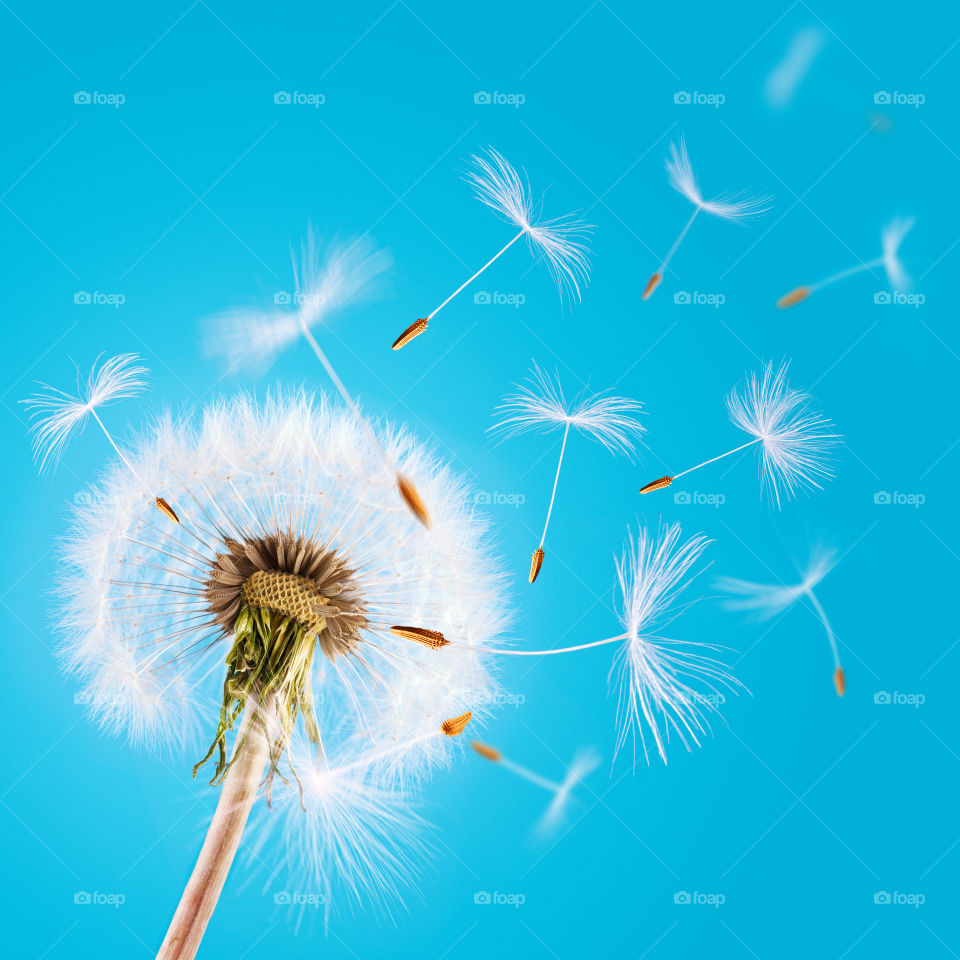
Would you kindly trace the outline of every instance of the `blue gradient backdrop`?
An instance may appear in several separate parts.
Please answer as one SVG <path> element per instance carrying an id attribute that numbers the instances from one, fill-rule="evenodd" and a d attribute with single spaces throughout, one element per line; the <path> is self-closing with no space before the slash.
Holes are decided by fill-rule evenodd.
<path id="1" fill-rule="evenodd" d="M 198 349 L 201 317 L 290 290 L 289 249 L 311 222 L 326 235 L 368 232 L 397 259 L 388 299 L 355 311 L 324 336 L 331 358 L 370 412 L 404 421 L 458 464 L 493 501 L 490 510 L 514 578 L 518 639 L 535 646 L 582 642 L 615 632 L 612 560 L 631 522 L 679 521 L 714 538 L 711 569 L 697 587 L 708 598 L 714 575 L 786 580 L 814 542 L 836 547 L 842 558 L 819 592 L 842 645 L 849 693 L 835 697 L 826 642 L 812 612 L 801 604 L 771 624 L 749 623 L 709 598 L 673 625 L 675 637 L 726 644 L 751 695 L 730 700 L 704 749 L 630 772 L 628 758 L 611 767 L 616 703 L 606 695 L 607 651 L 506 666 L 518 705 L 505 705 L 485 735 L 518 761 L 556 777 L 579 745 L 595 745 L 606 757 L 552 844 L 530 839 L 546 796 L 474 757 L 427 789 L 438 854 L 395 924 L 342 908 L 325 934 L 319 913 L 295 931 L 273 895 L 287 886 L 234 869 L 200 955 L 210 957 L 627 957 L 820 958 L 957 955 L 959 729 L 957 718 L 957 334 L 956 328 L 959 11 L 945 4 L 841 3 L 644 5 L 598 2 L 448 4 L 425 0 L 382 4 L 12 3 L 0 8 L 4 146 L 0 154 L 0 242 L 3 252 L 4 643 L 3 902 L 8 957 L 151 957 L 162 937 L 216 797 L 190 779 L 191 757 L 156 759 L 98 734 L 53 658 L 47 598 L 67 505 L 108 454 L 101 437 L 88 430 L 51 480 L 35 476 L 19 403 L 37 379 L 63 384 L 101 352 L 141 352 L 152 370 L 152 393 L 110 411 L 122 435 L 162 404 L 189 408 L 236 388 Z M 723 409 L 724 393 L 762 359 L 786 357 L 846 438 L 835 483 L 775 514 L 763 505 L 752 459 L 725 462 L 680 484 L 705 503 L 636 495 L 641 483 L 739 443 Z M 459 181 L 467 155 L 489 143 L 526 170 L 553 214 L 579 209 L 596 225 L 593 279 L 580 307 L 563 314 L 547 273 L 515 247 L 413 345 L 395 355 L 388 344 L 511 236 Z M 527 437 L 492 447 L 484 437 L 493 407 L 534 358 L 559 372 L 570 389 L 612 387 L 646 403 L 649 446 L 639 467 L 572 437 L 540 583 L 530 589 L 524 574 L 542 522 L 560 437 Z M 690 212 L 662 169 L 669 142 L 683 132 L 706 193 L 748 186 L 774 195 L 774 210 L 752 226 L 698 221 L 653 300 L 640 303 L 642 286 Z M 902 250 L 919 296 L 912 305 L 875 303 L 887 280 L 864 273 L 783 314 L 773 304 L 786 289 L 879 254 L 880 226 L 896 213 L 917 217 Z M 788 108 L 773 111 L 763 86 L 797 32 L 819 29 L 824 45 Z M 265 379 L 327 387 L 308 350 L 296 348 Z M 474 903 L 479 891 L 523 895 L 521 907 Z M 80 891 L 123 895 L 121 907 L 74 903 Z M 323 95 L 323 104 L 274 103 L 277 92 Z M 723 296 L 721 306 L 675 302 L 677 292 Z M 674 902 L 680 892 L 722 896 L 722 906 Z M 675 102 L 680 92 L 723 95 L 722 105 Z M 874 102 L 880 92 L 924 96 L 921 104 Z M 105 294 L 108 302 L 74 303 L 79 292 Z M 491 304 L 474 303 L 475 291 L 504 294 Z"/>

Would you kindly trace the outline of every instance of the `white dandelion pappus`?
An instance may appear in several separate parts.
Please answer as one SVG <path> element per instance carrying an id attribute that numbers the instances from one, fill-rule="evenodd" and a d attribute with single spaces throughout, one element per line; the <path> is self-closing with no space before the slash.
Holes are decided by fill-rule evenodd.
<path id="1" fill-rule="evenodd" d="M 832 478 L 833 472 L 829 464 L 830 451 L 839 443 L 839 435 L 832 432 L 833 426 L 830 420 L 811 410 L 811 396 L 790 386 L 787 380 L 789 363 L 783 363 L 775 371 L 772 362 L 764 366 L 761 376 L 751 373 L 742 391 L 735 388 L 727 398 L 728 412 L 733 424 L 754 438 L 745 443 L 678 473 L 655 479 L 640 489 L 642 495 L 667 487 L 680 477 L 753 446 L 759 444 L 761 486 L 779 510 L 782 499 L 789 499 L 805 488 L 822 489 L 820 481 Z"/>
<path id="2" fill-rule="evenodd" d="M 825 611 L 813 590 L 832 569 L 836 561 L 835 552 L 821 548 L 813 550 L 801 574 L 799 582 L 787 584 L 763 584 L 732 578 L 720 578 L 717 583 L 718 589 L 732 596 L 725 603 L 728 609 L 753 612 L 760 620 L 768 620 L 785 611 L 798 601 L 805 597 L 809 600 L 827 635 L 834 663 L 834 683 L 838 697 L 845 694 L 845 675 L 841 665 L 835 636 Z"/>
<path id="3" fill-rule="evenodd" d="M 40 384 L 47 392 L 36 395 L 21 402 L 35 419 L 32 429 L 34 454 L 41 472 L 56 465 L 69 441 L 81 432 L 88 416 L 93 416 L 116 451 L 116 445 L 97 413 L 97 409 L 121 399 L 133 398 L 146 387 L 145 377 L 148 372 L 136 354 L 121 354 L 107 360 L 98 366 L 95 361 L 85 385 L 81 385 L 79 371 L 77 371 L 77 393 L 73 395 L 46 384 Z"/>
<path id="4" fill-rule="evenodd" d="M 666 164 L 670 185 L 694 205 L 694 211 L 657 269 L 649 279 L 642 295 L 642 300 L 647 300 L 660 283 L 669 264 L 700 211 L 730 221 L 741 221 L 761 215 L 769 210 L 770 198 L 765 196 L 752 196 L 744 192 L 720 196 L 710 200 L 705 200 L 697 181 L 682 137 L 678 148 L 672 142 L 670 147 L 671 155 Z"/>
<path id="5" fill-rule="evenodd" d="M 538 547 L 533 554 L 529 578 L 531 584 L 537 579 L 544 556 L 543 547 L 555 500 L 560 473 L 571 427 L 598 442 L 611 453 L 632 457 L 645 429 L 636 417 L 642 410 L 642 404 L 627 398 L 601 393 L 590 395 L 585 392 L 570 402 L 565 399 L 559 377 L 552 378 L 534 363 L 526 384 L 517 384 L 518 392 L 505 398 L 497 408 L 503 417 L 487 431 L 504 438 L 530 431 L 547 432 L 563 426 L 563 436 L 559 458 L 543 532 Z"/>
<path id="6" fill-rule="evenodd" d="M 543 259 L 560 292 L 562 299 L 581 300 L 581 288 L 588 284 L 590 271 L 589 250 L 584 240 L 593 228 L 574 215 L 551 219 L 542 219 L 532 197 L 529 185 L 522 180 L 517 170 L 494 148 L 488 146 L 485 156 L 476 155 L 471 158 L 474 168 L 464 178 L 472 188 L 477 199 L 496 212 L 502 219 L 518 228 L 519 232 L 487 262 L 430 313 L 411 324 L 394 342 L 393 349 L 398 350 L 425 331 L 429 321 L 523 237 L 527 238 L 531 253 Z"/>
<path id="7" fill-rule="evenodd" d="M 912 281 L 900 258 L 899 251 L 902 242 L 914 226 L 914 217 L 906 218 L 896 217 L 883 227 L 881 235 L 882 254 L 874 259 L 862 262 L 854 266 L 833 274 L 817 282 L 796 287 L 778 300 L 777 306 L 783 310 L 807 299 L 814 292 L 855 275 L 880 269 L 884 270 L 892 293 L 902 292 L 910 288 Z"/>
<path id="8" fill-rule="evenodd" d="M 217 814 L 181 907 L 203 894 L 211 912 L 220 888 L 211 893 L 206 884 L 225 876 L 265 771 L 267 798 L 282 775 L 293 785 L 302 759 L 294 744 L 293 770 L 283 774 L 296 730 L 301 729 L 322 769 L 352 769 L 320 816 L 304 822 L 297 843 L 311 827 L 333 829 L 336 812 L 348 818 L 342 835 L 309 841 L 347 844 L 352 836 L 391 830 L 403 812 L 387 806 L 385 793 L 413 791 L 430 771 L 450 761 L 455 736 L 469 720 L 493 709 L 497 688 L 482 649 L 507 625 L 502 576 L 487 544 L 488 532 L 465 485 L 402 430 L 380 428 L 379 442 L 396 462 L 417 472 L 435 508 L 435 528 L 428 534 L 407 511 L 378 467 L 380 452 L 348 412 L 304 394 L 273 394 L 260 402 L 244 397 L 214 403 L 197 419 L 165 417 L 147 429 L 128 457 L 146 483 L 165 482 L 183 507 L 184 523 L 159 525 L 129 474 L 117 464 L 80 500 L 64 551 L 65 576 L 59 586 L 63 663 L 84 683 L 91 711 L 110 732 L 125 726 L 130 738 L 183 750 L 182 731 L 200 728 L 211 747 L 214 781 L 222 784 Z M 427 622 L 470 645 L 440 662 L 390 634 L 391 624 Z M 198 945 L 197 925 L 179 909 L 170 933 Z M 389 859 L 379 874 L 349 880 L 388 888 Z M 215 863 L 209 863 L 211 836 L 229 838 Z M 161 957 L 180 956 L 169 938 Z M 294 803 L 279 786 L 277 802 Z M 365 863 L 363 852 L 353 852 L 358 868 Z M 343 846 L 331 862 L 343 863 Z"/>

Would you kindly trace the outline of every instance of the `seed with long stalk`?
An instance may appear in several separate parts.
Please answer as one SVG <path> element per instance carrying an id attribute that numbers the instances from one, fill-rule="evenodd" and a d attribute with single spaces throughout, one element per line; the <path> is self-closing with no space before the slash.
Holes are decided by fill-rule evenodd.
<path id="1" fill-rule="evenodd" d="M 676 474 L 663 476 L 644 485 L 639 492 L 645 494 L 664 489 L 680 477 L 753 446 L 759 444 L 761 483 L 779 509 L 782 499 L 788 499 L 804 488 L 822 489 L 819 481 L 833 476 L 828 460 L 830 453 L 838 441 L 830 421 L 810 409 L 811 397 L 791 387 L 787 380 L 789 364 L 785 363 L 775 370 L 772 363 L 767 363 L 759 377 L 755 373 L 750 375 L 743 390 L 734 389 L 727 399 L 728 412 L 734 425 L 753 437 L 745 443 Z"/>
<path id="2" fill-rule="evenodd" d="M 904 239 L 914 225 L 914 218 L 895 218 L 882 229 L 882 253 L 880 257 L 859 264 L 833 274 L 817 282 L 796 287 L 778 300 L 777 306 L 783 310 L 807 299 L 814 293 L 826 287 L 853 276 L 883 268 L 892 292 L 900 292 L 910 288 L 911 281 L 899 257 L 899 249 Z"/>
<path id="3" fill-rule="evenodd" d="M 540 820 L 537 829 L 542 833 L 549 831 L 557 825 L 562 818 L 574 788 L 599 765 L 600 760 L 594 751 L 583 751 L 577 754 L 561 782 L 553 781 L 504 756 L 500 751 L 478 741 L 474 741 L 470 744 L 476 753 L 525 780 L 546 791 L 552 795 L 551 803 Z"/>
<path id="4" fill-rule="evenodd" d="M 631 531 L 615 569 L 622 602 L 620 621 L 624 631 L 614 636 L 561 648 L 530 650 L 484 647 L 486 653 L 522 657 L 560 655 L 618 644 L 611 675 L 617 673 L 620 696 L 617 748 L 618 753 L 632 733 L 649 763 L 646 737 L 651 735 L 660 758 L 666 763 L 666 744 L 671 734 L 677 736 L 688 750 L 700 745 L 700 737 L 708 729 L 706 714 L 717 711 L 724 698 L 720 688 L 735 690 L 739 685 L 726 666 L 711 655 L 716 647 L 699 642 L 667 640 L 658 628 L 674 621 L 683 609 L 679 598 L 694 577 L 694 570 L 710 540 L 699 534 L 683 542 L 679 524 L 663 526 L 654 536 L 643 527 L 635 537 Z M 481 649 L 468 642 L 452 641 L 436 654 L 441 657 L 459 648 Z M 499 752 L 487 746 L 477 751 L 494 762 L 501 759 Z"/>
<path id="5" fill-rule="evenodd" d="M 533 552 L 528 580 L 532 584 L 539 575 L 544 559 L 544 544 L 555 501 L 560 474 L 571 427 L 602 444 L 609 452 L 633 457 L 636 443 L 643 437 L 644 428 L 637 418 L 643 407 L 636 401 L 603 393 L 591 395 L 583 393 L 570 402 L 565 399 L 558 377 L 551 377 L 534 364 L 525 383 L 517 385 L 518 392 L 505 398 L 497 410 L 501 418 L 489 430 L 503 438 L 529 431 L 546 432 L 563 429 L 561 446 L 543 531 L 537 549 Z"/>
<path id="6" fill-rule="evenodd" d="M 46 384 L 39 384 L 48 391 L 21 401 L 35 419 L 32 428 L 34 453 L 41 471 L 55 468 L 64 450 L 72 438 L 82 432 L 88 416 L 94 419 L 120 460 L 161 512 L 175 523 L 180 524 L 179 516 L 166 499 L 150 489 L 141 475 L 120 449 L 98 413 L 98 409 L 118 400 L 134 397 L 145 388 L 147 371 L 136 354 L 120 354 L 99 365 L 95 362 L 85 384 L 81 384 L 79 370 L 77 374 L 77 393 L 73 395 Z"/>
<path id="7" fill-rule="evenodd" d="M 833 679 L 837 696 L 842 697 L 845 692 L 845 674 L 841 664 L 836 639 L 831 625 L 814 589 L 834 566 L 835 558 L 832 551 L 818 550 L 813 552 L 797 583 L 787 584 L 762 584 L 731 578 L 723 578 L 718 581 L 717 587 L 725 593 L 735 596 L 726 602 L 729 609 L 753 611 L 760 620 L 769 620 L 803 599 L 808 600 L 826 633 L 833 660 Z"/>
<path id="8" fill-rule="evenodd" d="M 657 269 L 650 277 L 643 291 L 642 299 L 647 300 L 661 282 L 668 266 L 700 212 L 729 221 L 741 221 L 764 214 L 769 208 L 770 197 L 750 196 L 743 193 L 718 197 L 711 200 L 705 200 L 700 190 L 684 142 L 681 138 L 679 148 L 671 142 L 671 155 L 666 164 L 671 186 L 689 200 L 694 205 L 694 210 Z"/>
<path id="9" fill-rule="evenodd" d="M 404 474 L 371 427 L 315 337 L 313 329 L 328 323 L 336 313 L 375 296 L 382 276 L 393 265 L 389 253 L 375 248 L 368 240 L 360 239 L 344 245 L 330 245 L 323 253 L 313 230 L 309 229 L 299 257 L 291 250 L 295 291 L 275 299 L 286 301 L 287 309 L 236 309 L 207 321 L 205 339 L 208 351 L 225 359 L 230 370 L 265 370 L 282 351 L 302 337 L 307 343 L 389 472 L 393 474 L 399 494 L 408 508 L 424 526 L 430 527 L 430 515 L 412 479 Z"/>
<path id="10" fill-rule="evenodd" d="M 404 330 L 391 346 L 397 351 L 425 331 L 429 322 L 447 305 L 521 239 L 526 237 L 532 252 L 543 259 L 563 294 L 579 300 L 581 286 L 585 285 L 589 276 L 589 260 L 584 238 L 591 228 L 573 215 L 551 220 L 541 219 L 528 186 L 515 169 L 496 149 L 488 148 L 485 156 L 472 156 L 473 168 L 465 178 L 479 200 L 492 209 L 503 219 L 518 228 L 518 232 L 478 270 L 426 316 L 418 319 Z"/>

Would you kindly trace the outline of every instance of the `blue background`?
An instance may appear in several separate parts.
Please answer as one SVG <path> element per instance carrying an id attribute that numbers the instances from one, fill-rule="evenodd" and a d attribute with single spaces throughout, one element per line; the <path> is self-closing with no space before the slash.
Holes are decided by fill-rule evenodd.
<path id="1" fill-rule="evenodd" d="M 751 695 L 728 701 L 714 737 L 692 755 L 673 745 L 669 767 L 611 763 L 616 703 L 605 694 L 609 651 L 506 665 L 506 682 L 522 704 L 505 706 L 485 735 L 516 760 L 556 778 L 579 745 L 596 745 L 606 761 L 581 790 L 566 829 L 546 845 L 529 836 L 547 796 L 475 757 L 428 787 L 426 811 L 440 852 L 394 925 L 348 910 L 292 928 L 262 879 L 235 868 L 202 948 L 201 956 L 632 957 L 799 957 L 957 956 L 959 730 L 956 723 L 957 425 L 956 243 L 958 11 L 942 4 L 842 3 L 644 5 L 567 3 L 219 4 L 2 4 L 3 149 L 0 153 L 0 237 L 4 268 L 3 432 L 6 546 L 3 552 L 5 707 L 2 895 L 11 957 L 151 957 L 160 942 L 216 797 L 190 780 L 190 762 L 140 754 L 92 728 L 52 656 L 47 594 L 67 503 L 107 455 L 102 438 L 88 430 L 50 481 L 36 478 L 18 403 L 39 379 L 65 385 L 100 352 L 139 351 L 152 369 L 152 393 L 109 411 L 120 434 L 162 403 L 186 407 L 236 387 L 198 349 L 200 318 L 291 289 L 288 248 L 312 222 L 325 234 L 369 233 L 397 259 L 389 299 L 357 310 L 324 335 L 331 358 L 368 410 L 407 422 L 473 477 L 479 490 L 526 499 L 490 507 L 515 583 L 519 641 L 538 646 L 583 642 L 615 633 L 612 559 L 632 521 L 677 520 L 712 537 L 712 568 L 695 588 L 709 598 L 714 573 L 777 582 L 819 541 L 837 548 L 842 559 L 817 592 L 835 625 L 847 671 L 848 696 L 834 696 L 828 648 L 814 614 L 801 604 L 770 624 L 753 623 L 708 598 L 672 626 L 676 638 L 724 643 Z M 675 503 L 670 491 L 640 499 L 638 485 L 740 443 L 723 410 L 724 393 L 761 360 L 784 358 L 846 438 L 835 483 L 775 514 L 763 504 L 750 456 L 692 475 L 683 490 L 724 497 L 722 506 Z M 387 348 L 399 331 L 438 302 L 512 235 L 459 181 L 467 155 L 489 142 L 527 172 L 551 215 L 579 209 L 596 225 L 593 279 L 581 305 L 564 314 L 546 271 L 516 246 L 471 290 L 523 295 L 521 306 L 475 304 L 469 291 L 445 310 L 424 337 L 396 355 Z M 530 436 L 492 447 L 483 435 L 494 406 L 534 359 L 559 372 L 569 389 L 610 387 L 646 403 L 649 448 L 636 467 L 578 436 L 571 439 L 540 582 L 531 589 L 525 577 L 551 485 L 560 438 Z M 750 227 L 699 219 L 654 298 L 642 305 L 638 294 L 690 211 L 662 170 L 669 142 L 683 132 L 706 194 L 747 186 L 774 195 L 774 210 Z M 875 304 L 884 276 L 862 274 L 785 313 L 773 304 L 789 288 L 878 255 L 880 226 L 897 213 L 918 218 L 902 249 L 923 305 Z M 825 44 L 788 108 L 771 110 L 762 86 L 800 29 L 820 29 Z M 308 350 L 289 351 L 267 379 L 327 386 Z M 121 908 L 73 903 L 78 890 L 123 894 Z M 274 103 L 277 91 L 324 94 L 322 107 Z M 878 90 L 924 95 L 922 106 L 874 104 Z M 474 904 L 477 891 L 523 895 L 522 907 Z M 76 92 L 123 93 L 123 106 L 74 103 Z M 723 895 L 722 907 L 674 903 L 678 891 Z M 723 94 L 722 106 L 674 103 L 678 91 Z M 721 307 L 674 302 L 678 291 L 724 295 Z M 123 295 L 123 305 L 74 304 L 79 291 Z M 874 903 L 879 891 L 923 896 L 922 906 Z M 523 95 L 522 106 L 474 102 L 481 91 Z M 875 702 L 892 692 L 923 696 L 922 706 Z M 922 503 L 875 502 L 883 491 Z"/>

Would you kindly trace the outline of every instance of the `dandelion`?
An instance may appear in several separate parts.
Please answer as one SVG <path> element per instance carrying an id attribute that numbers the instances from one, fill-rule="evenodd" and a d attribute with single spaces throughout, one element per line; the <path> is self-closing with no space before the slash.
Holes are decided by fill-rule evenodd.
<path id="1" fill-rule="evenodd" d="M 883 268 L 892 292 L 900 292 L 910 288 L 911 280 L 899 258 L 899 249 L 903 241 L 914 225 L 914 218 L 895 218 L 883 228 L 881 237 L 882 253 L 879 257 L 841 271 L 815 283 L 797 287 L 779 299 L 777 305 L 781 310 L 790 307 L 806 299 L 816 291 L 852 276 Z"/>
<path id="2" fill-rule="evenodd" d="M 762 214 L 769 209 L 770 198 L 765 196 L 750 196 L 744 193 L 726 195 L 710 200 L 703 199 L 682 138 L 679 147 L 671 143 L 671 156 L 666 165 L 671 186 L 689 200 L 694 206 L 694 211 L 676 239 L 659 267 L 649 279 L 642 295 L 642 300 L 647 300 L 660 283 L 669 264 L 700 211 L 727 221 L 742 221 Z"/>
<path id="3" fill-rule="evenodd" d="M 565 399 L 559 379 L 551 377 L 534 364 L 527 384 L 518 385 L 519 393 L 506 397 L 498 409 L 504 416 L 489 430 L 505 438 L 529 431 L 546 432 L 563 427 L 563 439 L 545 523 L 538 547 L 533 553 L 529 577 L 530 584 L 537 580 L 544 558 L 544 543 L 553 508 L 568 437 L 571 427 L 602 444 L 611 453 L 633 456 L 635 443 L 643 436 L 644 428 L 635 417 L 641 410 L 641 404 L 629 399 L 605 394 L 582 395 L 570 402 Z"/>
<path id="4" fill-rule="evenodd" d="M 537 825 L 537 832 L 542 835 L 551 833 L 562 820 L 574 789 L 581 782 L 600 765 L 599 757 L 592 750 L 578 752 L 561 782 L 552 781 L 507 758 L 498 750 L 475 740 L 471 745 L 478 754 L 488 760 L 499 765 L 519 777 L 552 794 L 552 800 Z"/>
<path id="5" fill-rule="evenodd" d="M 733 454 L 758 444 L 761 482 L 779 509 L 782 499 L 788 499 L 804 488 L 822 489 L 820 481 L 833 477 L 827 458 L 838 440 L 830 421 L 810 409 L 811 397 L 791 387 L 787 380 L 789 363 L 784 363 L 775 371 L 772 363 L 767 363 L 760 377 L 751 373 L 744 389 L 734 389 L 727 399 L 728 412 L 734 424 L 754 439 L 677 474 L 664 476 L 645 485 L 639 492 L 645 494 L 665 488 L 678 478 Z"/>
<path id="6" fill-rule="evenodd" d="M 509 242 L 429 314 L 410 325 L 393 343 L 392 350 L 398 350 L 425 331 L 430 320 L 485 271 L 521 238 L 526 237 L 532 253 L 542 258 L 563 295 L 580 300 L 580 289 L 588 283 L 590 264 L 584 239 L 591 227 L 572 215 L 550 220 L 542 219 L 532 197 L 529 186 L 520 176 L 517 171 L 500 153 L 491 147 L 486 150 L 487 156 L 472 156 L 473 169 L 464 177 L 478 199 L 497 213 L 501 218 L 519 229 Z"/>
<path id="7" fill-rule="evenodd" d="M 139 365 L 140 359 L 136 354 L 121 354 L 107 360 L 98 367 L 95 361 L 85 385 L 81 384 L 79 370 L 77 374 L 77 391 L 75 395 L 41 383 L 47 392 L 38 394 L 21 402 L 35 419 L 32 427 L 34 455 L 41 472 L 55 467 L 70 440 L 81 433 L 89 416 L 94 419 L 117 455 L 139 484 L 141 490 L 153 499 L 155 507 L 176 524 L 180 518 L 164 497 L 155 494 L 121 451 L 96 410 L 115 401 L 134 397 L 145 388 L 147 369 Z"/>
<path id="8" fill-rule="evenodd" d="M 543 656 L 565 654 L 618 643 L 610 678 L 616 675 L 619 694 L 617 753 L 632 735 L 639 743 L 645 759 L 649 763 L 648 736 L 664 764 L 671 731 L 688 750 L 700 745 L 700 737 L 708 731 L 707 717 L 724 700 L 720 688 L 734 689 L 739 685 L 726 666 L 711 655 L 716 646 L 692 641 L 677 641 L 660 636 L 659 628 L 674 621 L 684 608 L 678 601 L 696 574 L 694 570 L 710 540 L 699 534 L 683 542 L 680 524 L 662 526 L 655 536 L 642 527 L 635 538 L 631 531 L 615 568 L 622 601 L 619 617 L 623 631 L 615 636 L 563 648 L 530 650 L 483 647 L 485 653 L 514 656 Z M 436 651 L 437 658 L 463 647 L 473 649 L 469 642 L 455 641 Z"/>
<path id="9" fill-rule="evenodd" d="M 214 403 L 197 418 L 162 416 L 124 458 L 148 487 L 162 479 L 191 519 L 180 526 L 158 523 L 140 496 L 141 481 L 116 462 L 76 508 L 57 590 L 64 665 L 83 682 L 89 711 L 106 729 L 181 752 L 198 729 L 204 736 L 194 769 L 220 788 L 217 810 L 160 954 L 164 959 L 192 957 L 214 908 L 258 794 L 282 810 L 274 822 L 270 849 L 286 843 L 287 857 L 325 875 L 313 877 L 315 890 L 334 881 L 359 894 L 374 888 L 387 896 L 410 880 L 406 860 L 391 844 L 420 781 L 456 752 L 457 737 L 471 720 L 488 715 L 497 694 L 483 649 L 505 626 L 502 577 L 487 545 L 487 530 L 462 482 L 401 430 L 382 426 L 375 445 L 351 413 L 305 393 L 276 393 L 259 402 L 243 396 Z M 406 470 L 416 472 L 436 511 L 429 535 L 399 500 L 380 469 L 381 447 Z M 395 636 L 390 624 L 425 620 L 470 644 L 438 663 L 428 648 Z"/>
<path id="10" fill-rule="evenodd" d="M 832 551 L 817 550 L 812 553 L 806 566 L 801 572 L 801 581 L 793 584 L 760 584 L 732 578 L 722 578 L 718 583 L 718 588 L 738 598 L 727 601 L 729 609 L 753 611 L 760 620 L 768 620 L 781 613 L 803 598 L 809 600 L 827 635 L 834 663 L 833 679 L 837 695 L 841 697 L 845 694 L 845 674 L 841 665 L 835 636 L 825 612 L 813 589 L 833 568 L 835 558 Z"/>
<path id="11" fill-rule="evenodd" d="M 314 329 L 328 322 L 336 314 L 375 295 L 379 281 L 392 264 L 391 256 L 362 238 L 345 245 L 331 244 L 323 254 L 312 230 L 308 230 L 299 258 L 291 251 L 295 289 L 292 294 L 281 294 L 279 299 L 286 302 L 287 309 L 237 309 L 213 318 L 206 323 L 205 340 L 208 353 L 224 358 L 230 370 L 262 371 L 271 365 L 282 352 L 303 337 L 372 444 L 379 449 L 385 468 L 395 475 L 398 492 L 408 507 L 426 527 L 430 525 L 429 513 L 412 480 L 399 472 L 316 339 Z"/>

